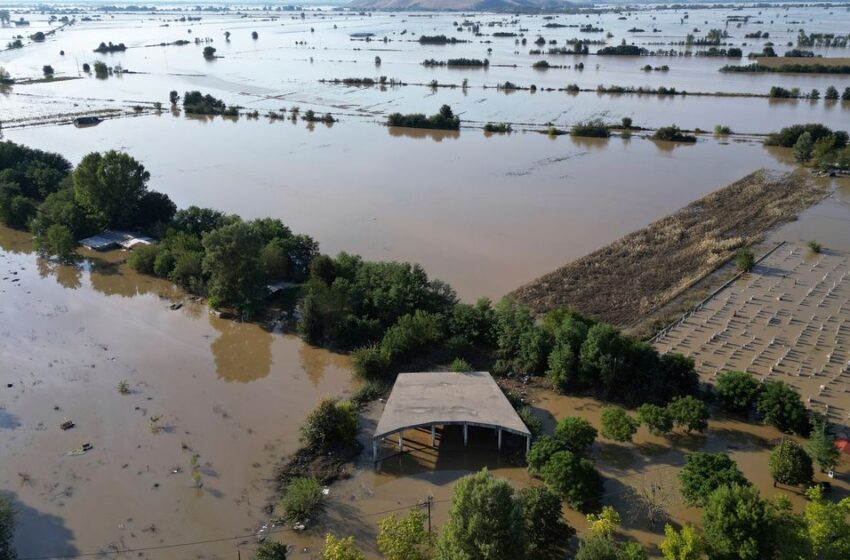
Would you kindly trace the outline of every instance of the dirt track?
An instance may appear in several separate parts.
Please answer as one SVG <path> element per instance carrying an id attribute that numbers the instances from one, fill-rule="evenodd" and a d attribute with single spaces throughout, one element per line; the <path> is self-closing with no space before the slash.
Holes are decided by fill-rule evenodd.
<path id="1" fill-rule="evenodd" d="M 569 306 L 622 327 L 630 325 L 672 299 L 732 257 L 738 248 L 758 243 L 768 230 L 793 219 L 803 210 L 827 195 L 827 187 L 812 179 L 806 171 L 798 171 L 779 176 L 759 170 L 686 206 L 680 210 L 515 290 L 509 296 L 541 313 L 557 307 Z"/>

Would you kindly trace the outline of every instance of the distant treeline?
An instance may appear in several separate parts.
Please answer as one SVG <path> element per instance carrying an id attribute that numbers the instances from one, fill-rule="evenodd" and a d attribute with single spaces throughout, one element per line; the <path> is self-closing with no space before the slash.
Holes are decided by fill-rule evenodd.
<path id="1" fill-rule="evenodd" d="M 745 65 L 726 65 L 719 70 L 723 72 L 758 73 L 804 73 L 827 74 L 850 74 L 850 65 L 833 65 L 817 63 L 793 64 L 786 64 L 774 67 L 755 63 Z"/>
<path id="2" fill-rule="evenodd" d="M 444 61 L 439 61 L 434 59 L 430 59 L 423 61 L 422 65 L 429 67 L 434 66 L 463 67 L 488 67 L 490 63 L 487 59 L 480 60 L 480 59 L 455 58 Z"/>
<path id="3" fill-rule="evenodd" d="M 99 46 L 93 52 L 102 53 L 124 52 L 127 48 L 124 43 L 114 44 L 111 42 L 107 43 L 101 42 Z"/>
<path id="4" fill-rule="evenodd" d="M 444 35 L 439 35 L 431 36 L 423 35 L 417 40 L 421 44 L 448 44 L 465 43 L 469 41 L 464 40 L 460 40 L 456 38 L 452 37 L 448 37 Z"/>

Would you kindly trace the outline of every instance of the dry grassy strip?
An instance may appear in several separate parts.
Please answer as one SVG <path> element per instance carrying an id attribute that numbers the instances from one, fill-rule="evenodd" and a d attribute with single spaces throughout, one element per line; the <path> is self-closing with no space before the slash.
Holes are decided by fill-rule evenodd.
<path id="1" fill-rule="evenodd" d="M 569 306 L 607 322 L 624 327 L 634 323 L 677 296 L 731 258 L 737 248 L 757 243 L 769 229 L 795 218 L 797 214 L 825 196 L 828 191 L 826 185 L 816 182 L 803 170 L 775 177 L 763 169 L 690 204 L 682 209 L 554 271 L 508 294 L 540 314 L 556 307 Z"/>

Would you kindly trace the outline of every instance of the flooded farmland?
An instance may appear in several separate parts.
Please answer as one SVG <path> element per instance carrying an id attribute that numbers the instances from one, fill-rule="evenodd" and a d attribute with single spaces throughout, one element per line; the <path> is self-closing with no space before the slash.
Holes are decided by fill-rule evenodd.
<path id="1" fill-rule="evenodd" d="M 0 26 L 0 46 L 24 36 L 23 48 L 0 50 L 0 63 L 18 83 L 0 86 L 2 139 L 62 154 L 75 165 L 90 151 L 125 150 L 151 171 L 150 188 L 166 194 L 182 209 L 193 204 L 243 216 L 280 218 L 293 231 L 315 237 L 323 253 L 422 263 L 429 276 L 449 282 L 464 301 L 495 298 L 685 206 L 761 167 L 781 173 L 797 166 L 790 148 L 765 148 L 762 135 L 799 122 L 850 129 L 850 100 L 767 99 L 771 86 L 804 91 L 850 87 L 850 76 L 794 73 L 724 73 L 770 41 L 782 52 L 795 44 L 800 28 L 811 34 L 850 30 L 850 11 L 844 6 L 660 9 L 551 16 L 478 13 L 356 12 L 330 9 L 268 12 L 254 6 L 194 14 L 165 5 L 153 14 L 86 10 L 65 26 L 30 8 L 11 9 L 30 26 Z M 22 559 L 110 553 L 112 558 L 250 558 L 259 529 L 269 524 L 276 466 L 299 447 L 299 425 L 323 397 L 350 395 L 356 386 L 348 356 L 305 344 L 279 327 L 224 319 L 167 281 L 133 272 L 124 252 L 83 253 L 80 263 L 68 266 L 37 256 L 28 233 L 0 227 L 0 492 L 19 510 L 16 544 Z M 432 448 L 424 431 L 405 433 L 408 451 L 374 465 L 365 453 L 352 468 L 353 475 L 327 489 L 326 511 L 306 532 L 272 527 L 274 538 L 293 546 L 291 558 L 315 558 L 327 531 L 353 536 L 369 558 L 378 558 L 375 523 L 431 497 L 435 528 L 444 522 L 455 481 L 485 466 L 517 488 L 537 483 L 512 453 L 496 453 L 491 431 L 473 430 L 468 448 L 457 429 L 442 431 L 439 448 Z M 660 437 L 641 428 L 631 445 L 600 439 L 592 450 L 605 482 L 603 502 L 624 512 L 624 532 L 657 553 L 664 522 L 652 524 L 639 513 L 638 494 L 649 485 L 663 487 L 668 521 L 699 523 L 700 511 L 682 504 L 675 475 L 689 451 L 723 452 L 768 497 L 775 492 L 767 469 L 767 452 L 782 435 L 773 428 L 726 416 L 713 417 L 707 434 Z M 850 192 L 844 180 L 834 182 L 828 198 L 770 235 L 801 250 L 805 240 L 817 239 L 845 260 L 850 249 Z M 742 47 L 745 57 L 546 55 L 546 49 L 591 40 L 590 52 L 626 41 L 648 49 L 686 50 L 687 34 L 703 37 L 711 28 L 728 30 L 724 45 Z M 576 414 L 599 426 L 603 402 L 558 394 L 537 385 L 527 388 L 534 412 L 550 430 L 558 419 Z M 189 116 L 167 102 L 170 91 L 199 90 L 241 107 L 240 118 Z M 389 113 L 435 113 L 445 103 L 462 119 L 459 132 L 385 127 Z M 632 118 L 636 130 L 604 139 L 544 133 L 551 126 L 562 129 L 594 117 L 614 124 Z M 718 124 L 729 125 L 735 135 L 699 134 L 696 144 L 654 142 L 651 129 L 670 124 L 710 132 Z M 840 348 L 818 362 L 846 359 L 847 305 L 825 311 L 824 320 L 841 337 Z M 270 112 L 299 108 L 333 115 L 333 125 L 267 117 Z M 703 340 L 674 348 L 696 358 L 706 382 L 721 365 L 703 355 Z M 609 94 L 596 92 L 597 85 L 657 89 L 712 95 Z M 844 420 L 849 405 L 844 387 L 825 391 L 836 424 Z M 422 66 L 423 60 L 488 59 L 487 68 Z M 361 442 L 366 443 L 383 407 L 379 401 L 361 415 Z M 844 458 L 832 482 L 836 498 L 850 493 Z M 100 59 L 118 71 L 102 79 L 82 69 Z M 419 36 L 445 34 L 463 41 L 447 45 L 420 44 Z M 109 118 L 87 129 L 69 125 L 81 113 Z M 513 133 L 490 134 L 481 130 L 485 122 L 512 123 Z M 827 57 L 848 57 L 848 48 L 814 46 L 812 52 Z M 567 521 L 581 533 L 588 522 L 576 511 L 564 508 Z M 330 83 L 330 79 L 370 78 L 379 82 L 367 87 Z M 126 51 L 92 52 L 102 42 L 125 43 Z M 36 31 L 57 30 L 42 42 L 25 38 Z M 806 397 L 819 391 L 817 377 L 805 381 Z M 798 511 L 805 501 L 800 493 L 788 491 Z M 54 68 L 54 79 L 43 80 L 43 65 Z M 215 58 L 203 58 L 204 46 L 215 46 Z"/>

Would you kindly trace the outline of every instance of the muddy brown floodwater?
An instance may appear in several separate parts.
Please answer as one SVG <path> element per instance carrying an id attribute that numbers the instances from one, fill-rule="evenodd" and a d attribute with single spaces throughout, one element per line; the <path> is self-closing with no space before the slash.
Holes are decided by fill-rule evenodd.
<path id="1" fill-rule="evenodd" d="M 352 252 L 374 260 L 400 260 L 421 263 L 430 275 L 448 282 L 468 301 L 483 296 L 499 298 L 513 289 L 648 224 L 761 167 L 782 170 L 790 168 L 790 150 L 764 148 L 759 141 L 719 141 L 708 136 L 692 146 L 637 138 L 592 139 L 529 133 L 485 136 L 479 129 L 448 133 L 344 122 L 331 126 L 261 120 L 187 119 L 167 114 L 112 121 L 88 129 L 56 126 L 7 131 L 7 138 L 33 147 L 60 152 L 75 164 L 89 151 L 122 148 L 141 161 L 152 174 L 150 188 L 167 193 L 180 208 L 193 204 L 237 213 L 246 218 L 278 217 L 295 231 L 314 235 L 325 253 Z"/>
<path id="2" fill-rule="evenodd" d="M 16 541 L 21 557 L 49 557 L 249 534 L 265 522 L 263 507 L 271 494 L 270 479 L 277 461 L 297 447 L 298 427 L 320 397 L 348 392 L 352 384 L 346 358 L 304 345 L 298 338 L 267 331 L 256 325 L 222 320 L 208 313 L 203 305 L 188 303 L 176 311 L 168 307 L 185 296 L 167 283 L 134 274 L 126 266 L 102 260 L 114 255 L 96 255 L 82 270 L 48 263 L 33 256 L 27 234 L 0 228 L 0 446 L 0 486 L 20 510 Z M 141 557 L 184 558 L 189 554 L 232 558 L 238 540 L 160 552 Z M 191 457 L 196 454 L 202 488 L 196 488 Z M 120 394 L 116 386 L 126 379 L 130 394 Z M 59 426 L 67 418 L 76 426 L 64 432 Z M 85 442 L 92 444 L 92 450 L 76 455 Z"/>

